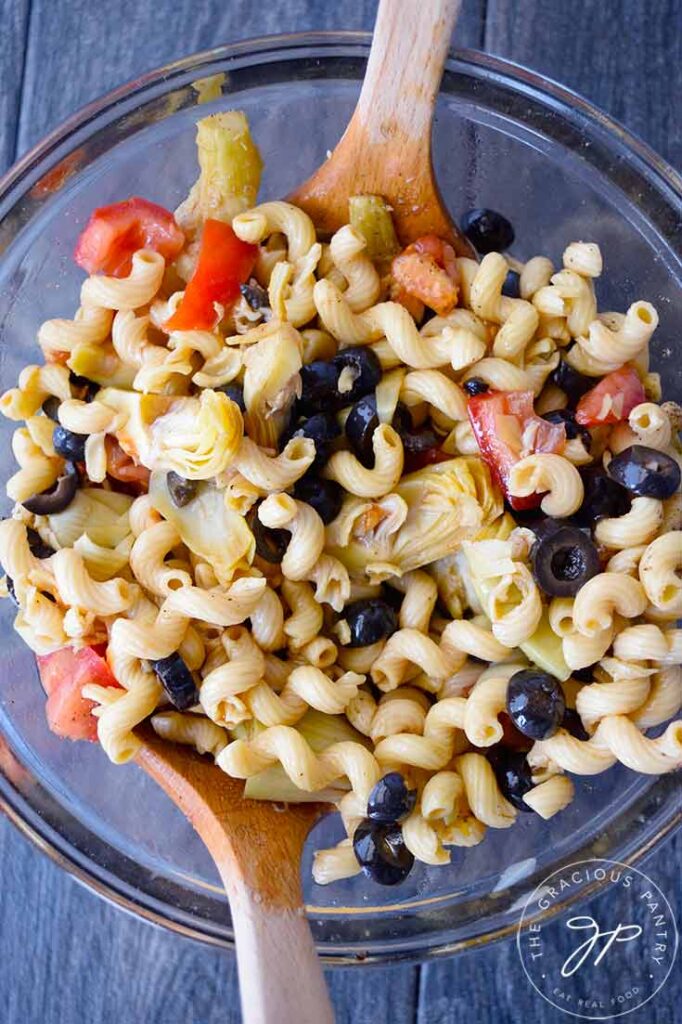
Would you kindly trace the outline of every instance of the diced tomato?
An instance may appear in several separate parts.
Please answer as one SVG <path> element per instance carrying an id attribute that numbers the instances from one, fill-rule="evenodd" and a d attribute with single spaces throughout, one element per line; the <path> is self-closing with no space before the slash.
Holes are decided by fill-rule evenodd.
<path id="1" fill-rule="evenodd" d="M 184 245 L 185 237 L 171 213 L 163 207 L 139 197 L 133 197 L 124 201 L 96 209 L 78 240 L 74 254 L 75 262 L 89 273 L 103 273 L 117 277 L 126 276 L 131 270 L 133 252 L 144 248 L 153 250 L 169 261 L 174 260 Z"/>
<path id="2" fill-rule="evenodd" d="M 444 269 L 453 282 L 458 283 L 459 279 L 459 274 L 456 261 L 456 255 L 452 246 L 434 234 L 419 237 L 413 244 L 415 251 L 430 255 L 436 262 L 440 268 Z"/>
<path id="3" fill-rule="evenodd" d="M 89 647 L 77 650 L 67 646 L 48 655 L 36 657 L 42 685 L 47 695 L 46 712 L 49 727 L 56 735 L 74 740 L 81 739 L 93 741 L 97 739 L 96 719 L 91 714 L 94 703 L 82 697 L 81 690 L 87 683 L 93 683 L 106 687 L 119 687 L 104 658 Z"/>
<path id="4" fill-rule="evenodd" d="M 165 330 L 212 330 L 218 321 L 218 314 L 214 304 L 229 305 L 239 297 L 239 286 L 249 278 L 254 266 L 258 250 L 256 246 L 240 241 L 229 224 L 209 218 L 204 225 L 196 270 L 185 289 L 183 298 L 177 310 L 165 325 Z"/>
<path id="5" fill-rule="evenodd" d="M 105 445 L 107 460 L 107 474 L 114 479 L 129 484 L 137 484 L 142 492 L 147 492 L 150 476 L 150 471 L 145 467 L 136 463 L 133 458 L 124 451 L 116 438 L 108 434 L 105 438 Z"/>
<path id="6" fill-rule="evenodd" d="M 401 304 L 410 314 L 417 324 L 420 322 L 424 314 L 425 309 L 424 304 L 420 299 L 410 293 L 401 285 L 397 281 L 393 280 L 390 287 L 390 297 L 391 301 Z"/>
<path id="7" fill-rule="evenodd" d="M 647 400 L 641 380 L 633 368 L 626 366 L 607 375 L 593 388 L 584 395 L 577 404 L 576 419 L 580 425 L 591 427 L 617 423 L 626 419 L 634 407 Z"/>
<path id="8" fill-rule="evenodd" d="M 537 452 L 561 452 L 565 446 L 566 436 L 563 424 L 552 424 L 536 415 L 533 406 L 533 393 L 529 391 L 511 391 L 507 392 L 490 392 L 474 396 L 468 400 L 469 418 L 481 453 L 512 507 L 518 510 L 536 507 L 541 502 L 541 495 L 533 495 L 523 498 L 511 496 L 508 490 L 509 476 L 512 468 L 523 456 Z"/>
<path id="9" fill-rule="evenodd" d="M 392 277 L 398 288 L 422 302 L 441 316 L 447 314 L 457 304 L 459 277 L 454 250 L 450 245 L 435 235 L 427 235 L 416 240 L 393 259 L 391 266 Z"/>

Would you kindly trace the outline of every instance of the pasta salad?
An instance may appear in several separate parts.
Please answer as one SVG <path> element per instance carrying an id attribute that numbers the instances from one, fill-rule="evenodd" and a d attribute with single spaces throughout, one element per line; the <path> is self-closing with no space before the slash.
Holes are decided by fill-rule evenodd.
<path id="1" fill-rule="evenodd" d="M 515 240 L 510 222 L 492 210 L 472 210 L 462 224 L 480 259 L 463 257 L 433 234 L 400 246 L 389 209 L 380 196 L 351 197 L 347 224 L 325 240 L 304 211 L 284 201 L 256 202 L 262 161 L 243 114 L 232 110 L 198 122 L 199 178 L 175 213 L 137 196 L 93 211 L 73 254 L 86 275 L 74 317 L 47 321 L 37 331 L 43 361 L 26 367 L 0 401 L 0 412 L 18 424 L 11 445 L 19 470 L 5 483 L 13 514 L 0 523 L 1 593 L 17 605 L 14 627 L 37 656 L 49 726 L 60 736 L 98 741 L 115 764 L 134 759 L 142 741 L 134 730 L 145 721 L 166 741 L 189 745 L 245 784 L 246 798 L 283 801 L 327 800 L 339 809 L 348 838 L 314 856 L 314 878 L 322 884 L 364 872 L 378 884 L 399 884 L 417 860 L 436 866 L 527 812 L 548 819 L 571 803 L 575 776 L 597 774 L 618 763 L 655 775 L 682 767 L 682 629 L 682 538 L 680 406 L 662 400 L 659 376 L 649 370 L 648 345 L 659 318 L 649 301 L 635 301 L 625 313 L 598 312 L 595 291 L 603 256 L 594 242 L 567 243 L 559 269 L 544 255 L 522 263 L 503 253 Z"/>

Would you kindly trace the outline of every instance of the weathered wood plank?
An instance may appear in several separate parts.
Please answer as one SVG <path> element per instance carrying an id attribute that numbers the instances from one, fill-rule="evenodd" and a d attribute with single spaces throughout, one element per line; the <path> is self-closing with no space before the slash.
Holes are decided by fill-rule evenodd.
<path id="1" fill-rule="evenodd" d="M 481 1024 L 558 1024 L 565 1016 L 540 997 L 531 986 L 522 969 L 515 941 L 505 941 L 490 948 L 466 954 L 458 959 L 423 965 L 421 972 L 417 1024 L 458 1024 L 465 1021 L 474 1021 Z M 679 882 L 679 864 L 682 857 L 682 837 L 680 834 L 644 863 L 642 868 L 662 889 L 673 903 L 673 910 L 679 923 L 682 910 Z M 682 994 L 680 977 L 673 972 L 664 987 L 649 1004 L 628 1014 L 627 1020 L 633 1024 L 649 1024 L 653 1021 L 675 1020 Z M 634 901 L 625 890 L 619 890 L 615 919 L 624 922 L 634 920 Z M 616 990 L 625 992 L 633 982 L 624 971 L 621 979 Z M 578 913 L 600 917 L 594 904 L 587 902 Z M 611 973 L 608 980 L 615 981 Z"/>
<path id="2" fill-rule="evenodd" d="M 0 820 L 0 1020 L 9 1024 L 78 1024 L 85 1019 L 104 1024 L 186 1024 L 232 1024 L 239 1019 L 235 970 L 228 957 L 130 919 L 87 893 L 25 843 L 6 822 Z M 296 31 L 308 28 L 371 28 L 375 0 L 350 0 L 332 5 L 319 0 L 272 0 L 267 4 L 233 0 L 228 3 L 174 4 L 168 17 L 150 0 L 125 0 L 115 5 L 92 5 L 85 0 L 34 0 L 18 146 L 20 152 L 79 106 L 121 82 L 166 61 L 218 43 L 276 31 Z M 680 0 L 659 0 L 652 6 L 633 0 L 586 0 L 579 12 L 551 0 L 488 0 L 486 48 L 527 64 L 579 90 L 629 125 L 669 158 L 680 157 L 680 133 L 675 124 L 671 88 L 674 72 L 680 65 Z M 420 1024 L 449 1024 L 470 1019 L 486 1024 L 510 1021 L 555 1024 L 559 1015 L 526 990 L 514 949 L 508 945 L 426 968 L 421 975 Z M 340 1023 L 412 1022 L 417 974 L 413 967 L 389 970 L 333 973 L 330 981 Z M 13 157 L 29 0 L 0 0 L 0 167 Z M 467 4 L 456 38 L 459 46 L 483 46 L 483 0 Z M 649 871 L 663 883 L 682 854 L 682 840 L 650 860 Z M 656 1002 L 657 1017 L 671 1020 L 680 998 L 679 983 L 671 981 Z M 632 1024 L 648 1024 L 650 1017 L 632 1014 Z"/>
<path id="3" fill-rule="evenodd" d="M 0 174 L 14 160 L 21 90 L 24 73 L 24 60 L 29 20 L 30 0 L 0 0 L 0 23 L 2 27 L 0 34 Z"/>
<path id="4" fill-rule="evenodd" d="M 507 0 L 488 0 L 484 49 L 526 65 L 579 92 L 638 134 L 675 166 L 682 164 L 682 126 L 679 116 L 679 101 L 675 101 L 675 80 L 682 65 L 682 0 L 657 0 L 653 3 L 629 0 L 584 0 L 578 5 L 558 3 L 554 0 L 524 0 L 520 4 Z"/>
<path id="5" fill-rule="evenodd" d="M 26 844 L 8 822 L 0 821 L 0 857 L 3 897 L 0 901 L 0 1020 L 5 1024 L 76 1024 L 86 1021 L 110 1024 L 236 1024 L 241 1020 L 235 963 L 229 954 L 205 947 L 133 919 L 77 885 L 57 867 Z M 418 968 L 408 968 L 334 972 L 327 974 L 339 1024 L 413 1023 L 416 1003 Z"/>
<path id="6" fill-rule="evenodd" d="M 35 0 L 27 51 L 25 100 L 22 106 L 19 137 L 20 151 L 33 144 L 49 129 L 85 103 L 138 74 L 178 58 L 223 43 L 278 32 L 295 32 L 316 29 L 372 29 L 377 0 L 348 0 L 333 5 L 320 0 L 275 0 L 266 4 L 242 0 L 196 6 L 192 3 L 174 4 L 170 18 L 161 17 L 158 6 L 148 0 L 125 0 L 113 5 L 94 5 L 85 0 Z M 466 6 L 456 33 L 457 46 L 465 47 L 482 45 L 484 0 L 472 0 Z"/>
<path id="7" fill-rule="evenodd" d="M 8 1024 L 22 1024 L 93 1021 L 154 1022 L 176 1024 L 190 1020 L 236 1024 L 239 1020 L 235 963 L 230 957 L 136 921 L 79 887 L 47 859 L 30 850 L 18 833 L 5 822 L 0 830 L 0 861 L 2 865 L 3 899 L 0 903 L 0 1018 Z"/>

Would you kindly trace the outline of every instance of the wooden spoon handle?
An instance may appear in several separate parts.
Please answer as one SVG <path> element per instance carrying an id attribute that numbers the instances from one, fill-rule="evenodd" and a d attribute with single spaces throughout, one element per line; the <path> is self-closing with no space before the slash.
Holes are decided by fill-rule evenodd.
<path id="1" fill-rule="evenodd" d="M 474 256 L 473 250 L 452 222 L 435 182 L 431 157 L 431 125 L 442 72 L 462 0 L 381 0 L 364 82 L 355 111 L 344 134 L 331 156 L 311 177 L 290 194 L 289 199 L 308 213 L 322 234 L 332 234 L 348 221 L 348 197 L 363 194 L 380 194 L 390 203 L 399 241 L 405 246 L 423 235 L 434 233 L 452 244 L 459 255 Z"/>
<path id="2" fill-rule="evenodd" d="M 303 906 L 297 910 L 274 908 L 256 900 L 246 887 L 235 888 L 233 879 L 228 877 L 223 880 L 230 893 L 230 907 L 235 936 L 243 1024 L 334 1024 L 334 1014 Z"/>
<path id="3" fill-rule="evenodd" d="M 421 147 L 430 137 L 430 125 L 444 65 L 462 0 L 413 0 L 409 3 L 399 0 L 381 0 L 365 77 L 353 120 L 361 123 L 371 143 L 387 142 L 394 133 L 401 137 L 401 145 L 412 143 Z M 424 152 L 419 157 L 424 163 Z"/>

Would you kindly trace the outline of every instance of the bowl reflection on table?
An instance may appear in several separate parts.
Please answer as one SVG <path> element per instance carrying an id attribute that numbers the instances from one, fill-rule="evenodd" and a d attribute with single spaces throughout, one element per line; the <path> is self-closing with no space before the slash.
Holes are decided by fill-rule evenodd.
<path id="1" fill-rule="evenodd" d="M 273 38 L 227 47 L 177 63 L 134 82 L 81 112 L 24 159 L 0 185 L 0 384 L 12 387 L 23 364 L 40 361 L 35 332 L 43 318 L 73 315 L 82 274 L 70 259 L 74 243 L 92 208 L 138 193 L 172 208 L 186 193 L 196 174 L 193 124 L 199 115 L 234 106 L 246 111 L 265 162 L 262 197 L 280 197 L 309 174 L 335 144 L 355 105 L 368 48 L 368 36 L 353 33 Z M 564 245 L 576 239 L 599 242 L 605 258 L 606 275 L 596 284 L 600 308 L 625 310 L 636 297 L 654 302 L 661 316 L 652 362 L 662 375 L 667 398 L 682 398 L 682 368 L 673 358 L 671 340 L 682 332 L 682 312 L 674 300 L 682 279 L 682 266 L 674 237 L 680 226 L 676 176 L 651 152 L 579 98 L 525 70 L 484 55 L 468 53 L 448 62 L 436 115 L 435 160 L 438 181 L 456 219 L 471 206 L 491 206 L 507 215 L 517 229 L 513 255 L 523 260 L 541 252 L 559 262 Z M 0 759 L 0 804 L 29 836 L 91 888 L 135 913 L 205 941 L 230 945 L 229 911 L 208 853 L 180 813 L 144 774 L 131 765 L 115 768 L 95 745 L 64 743 L 47 731 L 33 656 L 11 630 L 12 608 L 5 602 L 1 610 L 0 725 L 7 741 Z M 312 849 L 340 838 L 340 823 L 329 817 L 320 823 L 307 847 L 303 875 L 312 928 L 322 956 L 340 963 L 418 957 L 458 951 L 512 933 L 526 893 L 561 864 L 591 856 L 637 860 L 673 828 L 680 815 L 678 783 L 671 777 L 647 778 L 619 768 L 598 777 L 577 780 L 575 803 L 549 823 L 528 813 L 510 830 L 489 832 L 482 846 L 466 851 L 454 849 L 450 868 L 418 865 L 403 886 L 384 890 L 361 876 L 322 889 L 309 880 Z M 198 108 L 192 82 L 220 71 L 228 72 L 221 101 Z M 4 479 L 11 474 L 10 424 L 4 424 Z"/>

